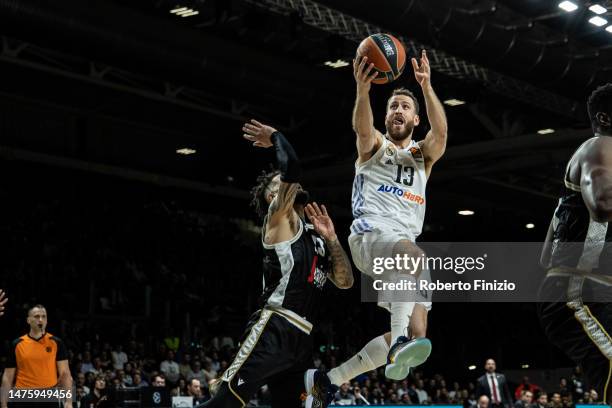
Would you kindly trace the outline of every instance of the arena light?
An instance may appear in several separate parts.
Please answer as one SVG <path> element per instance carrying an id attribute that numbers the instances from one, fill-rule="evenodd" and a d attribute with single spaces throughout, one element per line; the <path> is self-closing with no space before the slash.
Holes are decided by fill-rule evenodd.
<path id="1" fill-rule="evenodd" d="M 179 148 L 181 149 L 177 149 L 176 152 L 178 154 L 185 155 L 189 155 L 197 153 L 195 149 L 187 148 Z"/>
<path id="2" fill-rule="evenodd" d="M 468 370 L 472 371 L 476 369 L 476 365 L 470 365 L 469 367 L 468 365 Z"/>
<path id="3" fill-rule="evenodd" d="M 606 31 L 609 31 L 607 32 L 612 33 L 612 25 L 611 25 L 607 27 L 606 26 Z"/>
<path id="4" fill-rule="evenodd" d="M 449 106 L 457 106 L 464 105 L 465 103 L 465 101 L 452 98 L 454 99 L 448 99 L 444 101 L 444 105 L 445 104 Z"/>
<path id="5" fill-rule="evenodd" d="M 525 228 L 529 229 L 533 229 L 535 228 L 535 224 L 531 223 L 527 223 L 529 224 L 526 224 Z"/>
<path id="6" fill-rule="evenodd" d="M 187 17 L 199 14 L 199 11 L 186 7 L 180 7 L 178 6 L 171 10 L 170 9 L 170 13 L 183 17 Z"/>
<path id="7" fill-rule="evenodd" d="M 541 135 L 550 134 L 555 132 L 555 130 L 550 128 L 544 128 L 546 129 L 541 129 L 536 132 Z"/>
<path id="8" fill-rule="evenodd" d="M 332 61 L 327 61 L 323 64 L 325 65 L 334 68 L 340 68 L 345 67 L 349 65 L 349 62 L 339 59 L 334 62 Z"/>
<path id="9" fill-rule="evenodd" d="M 199 11 L 192 11 L 187 13 L 181 14 L 181 17 L 188 17 L 196 15 L 200 14 L 199 13 Z"/>
<path id="10" fill-rule="evenodd" d="M 458 214 L 464 216 L 470 216 L 475 214 L 475 212 L 471 210 L 462 210 L 458 211 Z"/>
<path id="11" fill-rule="evenodd" d="M 597 16 L 590 18 L 589 21 L 590 23 L 598 27 L 604 26 L 604 25 L 608 24 L 608 21 L 605 19 L 601 17 Z"/>
<path id="12" fill-rule="evenodd" d="M 529 364 L 522 364 L 521 367 L 523 369 L 527 369 L 529 368 Z"/>
<path id="13" fill-rule="evenodd" d="M 598 4 L 593 4 L 593 5 L 589 7 L 589 10 L 596 14 L 600 15 L 606 13 L 607 11 L 608 10 L 604 7 Z"/>
<path id="14" fill-rule="evenodd" d="M 181 13 L 188 12 L 189 9 L 186 7 L 177 7 L 177 8 L 170 10 L 170 13 L 176 14 Z"/>
<path id="15" fill-rule="evenodd" d="M 558 7 L 568 12 L 572 12 L 579 8 L 578 7 L 575 3 L 574 3 L 570 1 L 564 1 L 560 3 L 559 3 Z"/>

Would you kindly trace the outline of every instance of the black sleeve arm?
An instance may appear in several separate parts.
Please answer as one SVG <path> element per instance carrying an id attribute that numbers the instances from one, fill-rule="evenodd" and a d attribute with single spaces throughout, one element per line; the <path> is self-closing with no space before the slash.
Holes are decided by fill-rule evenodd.
<path id="1" fill-rule="evenodd" d="M 17 364 L 16 357 L 16 348 L 19 343 L 22 340 L 18 339 L 12 343 L 12 345 L 11 349 L 7 357 L 6 368 L 16 368 Z"/>
<path id="2" fill-rule="evenodd" d="M 58 338 L 54 336 L 51 338 L 56 342 L 57 346 L 56 362 L 57 361 L 59 361 L 68 360 L 69 356 L 68 357 L 68 352 L 64 342 L 59 338 Z"/>
<path id="3" fill-rule="evenodd" d="M 14 348 L 9 354 L 7 359 L 6 366 L 8 368 L 16 368 L 16 354 Z"/>
<path id="4" fill-rule="evenodd" d="M 281 132 L 277 131 L 272 134 L 271 139 L 275 148 L 276 152 L 277 161 L 281 175 L 281 181 L 288 183 L 296 183 L 299 181 L 301 174 L 301 170 L 298 158 L 293 148 L 289 142 Z"/>

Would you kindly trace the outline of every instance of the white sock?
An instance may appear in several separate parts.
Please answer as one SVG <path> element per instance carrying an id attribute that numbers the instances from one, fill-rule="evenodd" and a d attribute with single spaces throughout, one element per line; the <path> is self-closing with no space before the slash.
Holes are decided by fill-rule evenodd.
<path id="1" fill-rule="evenodd" d="M 339 386 L 346 382 L 348 382 L 359 375 L 373 370 L 386 364 L 389 347 L 383 335 L 373 339 L 362 348 L 359 352 L 344 363 L 329 371 L 328 376 L 333 384 Z"/>
<path id="2" fill-rule="evenodd" d="M 414 302 L 392 302 L 390 307 L 391 319 L 391 342 L 392 346 L 396 342 L 398 337 L 403 336 L 408 337 L 408 330 L 410 321 L 410 317 L 413 311 L 415 304 Z"/>

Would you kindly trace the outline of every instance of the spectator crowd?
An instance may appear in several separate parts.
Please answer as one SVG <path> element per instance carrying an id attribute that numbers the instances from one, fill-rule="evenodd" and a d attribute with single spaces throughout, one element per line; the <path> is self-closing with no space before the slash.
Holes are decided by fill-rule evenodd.
<path id="1" fill-rule="evenodd" d="M 168 336 L 156 346 L 153 351 L 148 352 L 144 343 L 133 340 L 113 346 L 109 343 L 85 341 L 79 350 L 69 349 L 69 360 L 76 390 L 78 408 L 95 408 L 116 407 L 121 397 L 121 392 L 146 387 L 164 387 L 171 396 L 192 396 L 195 405 L 209 399 L 214 381 L 226 369 L 238 345 L 229 337 L 214 337 L 204 344 L 182 345 L 178 337 Z M 545 390 L 529 381 L 527 377 L 514 389 L 514 393 L 500 404 L 495 404 L 495 398 L 485 392 L 475 378 L 447 380 L 442 374 L 428 375 L 420 370 L 414 370 L 407 379 L 398 382 L 387 380 L 384 375 L 384 367 L 374 371 L 364 374 L 341 386 L 335 395 L 332 405 L 460 405 L 467 408 L 571 408 L 578 403 L 594 404 L 600 402 L 600 398 L 595 391 L 584 386 L 580 369 L 576 368 L 570 378 L 561 378 L 558 386 L 553 389 Z M 315 353 L 313 365 L 322 369 L 328 369 L 345 356 L 329 353 Z M 267 406 L 270 402 L 270 394 L 265 386 L 249 402 L 249 406 Z"/>

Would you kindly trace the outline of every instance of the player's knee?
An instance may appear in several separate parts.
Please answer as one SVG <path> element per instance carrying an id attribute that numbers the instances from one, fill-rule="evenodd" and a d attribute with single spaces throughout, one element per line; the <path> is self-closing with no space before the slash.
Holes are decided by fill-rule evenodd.
<path id="1" fill-rule="evenodd" d="M 425 252 L 417 245 L 409 240 L 404 239 L 397 242 L 394 247 L 394 254 L 402 256 L 407 255 L 410 257 L 416 258 L 425 257 Z"/>
<path id="2" fill-rule="evenodd" d="M 414 276 L 419 276 L 426 265 L 426 255 L 424 251 L 414 243 L 408 240 L 400 240 L 394 245 L 393 252 L 393 256 L 395 259 L 399 258 L 401 269 L 397 272 L 409 272 L 412 274 L 417 274 Z"/>

